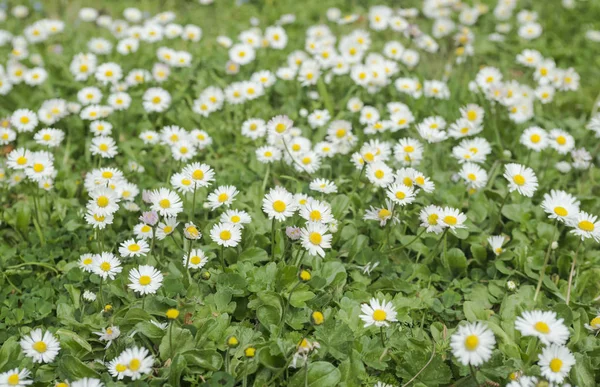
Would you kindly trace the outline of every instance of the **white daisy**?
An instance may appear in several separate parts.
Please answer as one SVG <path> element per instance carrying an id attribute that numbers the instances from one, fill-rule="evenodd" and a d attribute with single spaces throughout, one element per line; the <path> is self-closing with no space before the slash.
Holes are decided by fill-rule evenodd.
<path id="1" fill-rule="evenodd" d="M 125 258 L 130 257 L 145 256 L 150 250 L 150 246 L 144 239 L 137 241 L 133 239 L 129 239 L 121 243 L 119 249 L 119 254 Z"/>
<path id="2" fill-rule="evenodd" d="M 523 336 L 534 336 L 539 338 L 541 342 L 547 345 L 552 344 L 564 345 L 567 341 L 569 337 L 569 331 L 564 323 L 562 318 L 558 319 L 557 314 L 553 311 L 543 311 L 535 310 L 533 311 L 525 311 L 515 320 L 515 328 L 519 330 Z"/>
<path id="3" fill-rule="evenodd" d="M 458 359 L 461 364 L 468 365 L 478 366 L 488 361 L 491 357 L 495 342 L 495 338 L 492 332 L 480 321 L 475 323 L 470 323 L 460 326 L 456 332 L 451 337 L 451 347 L 453 351 L 453 355 Z"/>
<path id="4" fill-rule="evenodd" d="M 503 251 L 503 245 L 505 241 L 505 237 L 501 235 L 497 236 L 489 236 L 487 240 L 493 252 L 496 256 L 500 255 Z"/>
<path id="5" fill-rule="evenodd" d="M 183 256 L 183 265 L 190 268 L 195 269 L 199 269 L 205 266 L 208 260 L 203 250 L 199 249 L 191 249 L 189 257 L 187 253 Z"/>
<path id="6" fill-rule="evenodd" d="M 574 356 L 568 348 L 564 346 L 555 344 L 551 344 L 543 349 L 542 352 L 538 357 L 539 358 L 538 365 L 539 365 L 541 374 L 551 382 L 556 383 L 562 383 L 565 378 L 569 373 L 576 361 Z"/>
<path id="7" fill-rule="evenodd" d="M 518 164 L 510 163 L 505 165 L 505 170 L 504 177 L 508 180 L 510 192 L 517 190 L 521 194 L 527 197 L 532 197 L 538 186 L 538 180 L 535 174 L 531 168 Z"/>
<path id="8" fill-rule="evenodd" d="M 129 273 L 129 282 L 128 287 L 141 295 L 150 294 L 154 294 L 161 287 L 163 279 L 163 274 L 152 266 L 146 265 L 140 265 L 137 269 L 133 268 Z"/>
<path id="9" fill-rule="evenodd" d="M 31 372 L 27 369 L 22 369 L 14 368 L 14 369 L 1 373 L 0 374 L 0 386 L 13 387 L 21 387 L 29 385 L 33 383 L 33 380 L 28 380 Z"/>
<path id="10" fill-rule="evenodd" d="M 262 208 L 269 218 L 283 221 L 287 218 L 292 217 L 298 207 L 294 199 L 293 195 L 282 187 L 277 187 L 270 190 L 265 196 L 263 200 Z"/>
<path id="11" fill-rule="evenodd" d="M 31 331 L 29 335 L 22 338 L 20 342 L 21 347 L 26 356 L 32 358 L 34 363 L 52 363 L 60 351 L 60 343 L 50 331 L 42 332 L 42 329 L 37 328 Z"/>
<path id="12" fill-rule="evenodd" d="M 579 214 L 579 201 L 572 195 L 560 190 L 551 190 L 550 194 L 544 194 L 544 199 L 541 206 L 548 215 L 549 218 L 558 220 L 562 222 L 568 223 Z"/>
<path id="13" fill-rule="evenodd" d="M 385 327 L 389 326 L 391 322 L 397 322 L 397 314 L 392 303 L 384 300 L 380 301 L 375 298 L 372 298 L 369 303 L 365 303 L 361 305 L 362 314 L 358 317 L 365 323 L 365 328 L 373 325 L 377 327 Z"/>
<path id="14" fill-rule="evenodd" d="M 122 271 L 121 263 L 119 259 L 115 257 L 112 253 L 108 252 L 103 252 L 94 256 L 94 260 L 92 268 L 93 272 L 98 275 L 104 279 L 111 278 L 109 279 L 114 280 L 116 275 Z"/>
<path id="15" fill-rule="evenodd" d="M 301 229 L 301 242 L 303 247 L 308 251 L 310 255 L 324 257 L 325 255 L 325 249 L 331 247 L 332 235 L 327 233 L 330 231 L 326 224 L 309 221 L 304 228 Z"/>

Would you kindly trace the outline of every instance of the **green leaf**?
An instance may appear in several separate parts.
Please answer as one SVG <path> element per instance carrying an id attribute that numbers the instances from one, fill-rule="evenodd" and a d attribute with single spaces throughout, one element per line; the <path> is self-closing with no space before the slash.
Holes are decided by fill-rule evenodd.
<path id="1" fill-rule="evenodd" d="M 211 349 L 206 349 L 202 350 L 198 349 L 194 349 L 189 351 L 188 351 L 183 355 L 190 366 L 197 366 L 203 369 L 211 371 L 215 371 L 221 368 L 223 363 L 223 359 L 221 355 L 215 350 Z"/>
<path id="2" fill-rule="evenodd" d="M 276 308 L 272 306 L 268 305 L 262 305 L 256 310 L 257 317 L 260 322 L 263 326 L 269 330 L 271 330 L 271 326 L 278 325 L 281 319 L 281 315 L 280 311 Z"/>
<path id="3" fill-rule="evenodd" d="M 15 336 L 9 338 L 5 341 L 0 349 L 0 371 L 10 368 L 10 367 L 5 366 L 10 363 L 8 362 L 15 361 L 18 359 L 21 352 L 21 348 Z"/>
<path id="4" fill-rule="evenodd" d="M 92 347 L 87 341 L 74 332 L 62 328 L 56 331 L 56 335 L 60 338 L 61 345 L 70 349 L 71 353 L 79 358 L 93 351 Z"/>
<path id="5" fill-rule="evenodd" d="M 316 295 L 312 292 L 307 290 L 297 290 L 292 293 L 290 300 L 290 304 L 295 307 L 297 308 L 301 308 L 305 306 L 306 306 L 306 301 L 313 299 Z"/>
<path id="6" fill-rule="evenodd" d="M 168 328 L 167 328 L 165 336 L 163 337 L 159 347 L 160 357 L 162 360 L 166 360 L 178 353 L 182 353 L 187 351 L 193 349 L 195 344 L 192 333 L 187 329 L 180 328 L 180 327 L 173 326 Z"/>
<path id="7" fill-rule="evenodd" d="M 74 356 L 66 354 L 68 355 L 62 355 L 58 363 L 58 368 L 64 372 L 68 379 L 80 379 L 86 377 L 99 377 L 99 374 L 97 372 Z"/>
<path id="8" fill-rule="evenodd" d="M 462 274 L 462 275 L 466 274 L 467 262 L 466 258 L 462 250 L 455 248 L 451 248 L 453 249 L 448 250 L 446 256 L 447 261 L 450 269 L 452 270 L 453 274 L 457 275 Z"/>
<path id="9" fill-rule="evenodd" d="M 339 369 L 329 362 L 321 361 L 310 363 L 308 367 L 308 387 L 315 387 L 336 386 L 341 379 L 341 373 Z M 304 369 L 299 369 L 290 380 L 288 387 L 305 387 L 305 374 Z"/>
<path id="10" fill-rule="evenodd" d="M 169 383 L 173 385 L 173 386 L 177 386 L 181 385 L 181 378 L 184 371 L 187 365 L 186 360 L 181 354 L 177 354 L 173 359 L 169 368 Z"/>

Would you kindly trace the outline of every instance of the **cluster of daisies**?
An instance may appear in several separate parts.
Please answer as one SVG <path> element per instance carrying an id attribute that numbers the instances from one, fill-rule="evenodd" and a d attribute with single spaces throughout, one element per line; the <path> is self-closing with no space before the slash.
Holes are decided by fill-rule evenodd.
<path id="1" fill-rule="evenodd" d="M 105 363 L 109 373 L 119 381 L 126 377 L 132 380 L 136 380 L 151 372 L 154 360 L 147 349 L 139 347 L 133 347 L 125 350 L 115 358 Z M 39 328 L 31 331 L 21 339 L 20 343 L 23 354 L 35 363 L 53 363 L 61 350 L 60 343 L 56 336 L 49 331 L 43 331 Z M 29 379 L 31 372 L 26 368 L 16 368 L 0 374 L 0 386 L 24 386 L 32 384 L 33 380 Z M 61 387 L 101 387 L 105 385 L 98 379 L 88 378 L 78 380 L 57 382 L 54 386 Z M 101 339 L 111 342 L 120 335 L 117 327 L 108 327 L 97 333 Z"/>

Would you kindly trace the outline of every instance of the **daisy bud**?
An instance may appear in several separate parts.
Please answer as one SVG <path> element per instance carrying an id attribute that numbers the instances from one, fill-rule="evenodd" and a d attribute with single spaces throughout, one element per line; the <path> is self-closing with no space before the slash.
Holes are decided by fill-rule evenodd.
<path id="1" fill-rule="evenodd" d="M 310 272 L 306 270 L 301 270 L 298 275 L 300 281 L 303 282 L 309 282 L 312 276 Z"/>
<path id="2" fill-rule="evenodd" d="M 554 250 L 556 250 L 558 247 L 559 246 L 557 241 L 553 241 L 551 247 Z"/>
<path id="3" fill-rule="evenodd" d="M 324 323 L 324 316 L 322 312 L 318 311 L 313 311 L 311 315 L 311 320 L 313 324 L 318 326 Z"/>
<path id="4" fill-rule="evenodd" d="M 172 320 L 177 319 L 180 313 L 177 309 L 173 308 L 170 309 L 169 308 L 165 314 L 167 318 Z"/>
<path id="5" fill-rule="evenodd" d="M 510 291 L 515 291 L 517 287 L 516 283 L 514 281 L 510 280 L 506 282 L 506 288 Z"/>
<path id="6" fill-rule="evenodd" d="M 143 212 L 139 219 L 141 221 L 146 224 L 153 226 L 157 223 L 159 219 L 158 214 L 156 211 L 145 211 L 147 212 Z"/>
<path id="7" fill-rule="evenodd" d="M 227 346 L 231 348 L 235 348 L 239 345 L 239 341 L 237 337 L 232 335 L 228 337 L 226 342 Z"/>
<path id="8" fill-rule="evenodd" d="M 508 150 L 504 150 L 503 153 L 503 157 L 507 159 L 510 159 L 512 157 L 512 153 Z"/>
<path id="9" fill-rule="evenodd" d="M 195 225 L 191 222 L 187 223 L 186 224 L 184 230 L 184 234 L 187 239 L 194 240 L 201 239 L 202 235 Z"/>
<path id="10" fill-rule="evenodd" d="M 290 239 L 294 241 L 300 239 L 301 235 L 301 230 L 299 227 L 289 226 L 287 227 L 286 228 L 286 234 L 288 237 Z"/>
<path id="11" fill-rule="evenodd" d="M 211 273 L 207 271 L 204 271 L 203 273 L 202 271 L 201 278 L 205 280 L 209 280 L 211 277 Z"/>
<path id="12" fill-rule="evenodd" d="M 106 314 L 111 313 L 113 308 L 111 304 L 106 304 L 103 309 L 103 312 Z"/>
<path id="13" fill-rule="evenodd" d="M 252 358 L 255 356 L 256 352 L 256 348 L 252 347 L 247 347 L 244 351 L 244 355 L 248 358 Z"/>
<path id="14" fill-rule="evenodd" d="M 151 191 L 149 190 L 143 190 L 142 193 L 142 200 L 146 203 L 152 203 L 152 201 L 151 196 L 152 198 Z"/>

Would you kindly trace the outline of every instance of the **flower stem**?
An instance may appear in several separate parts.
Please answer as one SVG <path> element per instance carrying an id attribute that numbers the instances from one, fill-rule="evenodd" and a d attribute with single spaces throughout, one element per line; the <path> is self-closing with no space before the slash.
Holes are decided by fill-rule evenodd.
<path id="1" fill-rule="evenodd" d="M 383 347 L 385 348 L 386 347 L 385 342 L 385 337 L 384 328 L 382 325 L 380 328 L 380 335 L 382 346 Z"/>
<path id="2" fill-rule="evenodd" d="M 569 305 L 572 287 L 572 282 L 576 265 L 577 256 L 583 240 L 580 240 L 577 249 L 573 258 L 569 276 L 567 293 L 566 298 L 566 304 Z"/>
<path id="3" fill-rule="evenodd" d="M 469 368 L 470 368 L 471 375 L 476 385 L 479 385 L 477 381 L 476 373 L 477 373 L 476 369 L 474 368 L 472 364 L 469 364 Z"/>
<path id="4" fill-rule="evenodd" d="M 175 321 L 171 321 L 169 328 L 169 343 L 170 347 L 171 357 L 172 359 L 174 356 L 174 351 L 172 339 L 172 330 L 174 322 Z"/>
<path id="5" fill-rule="evenodd" d="M 546 252 L 544 262 L 542 268 L 540 272 L 540 276 L 538 282 L 534 296 L 534 302 L 536 301 L 541 289 L 543 280 L 545 276 L 545 271 L 546 271 L 549 260 L 552 245 L 554 242 L 556 235 L 558 223 L 557 221 L 555 224 L 555 229 L 552 237 Z"/>
<path id="6" fill-rule="evenodd" d="M 224 245 L 221 245 L 220 259 L 223 272 L 225 272 L 225 264 L 224 249 Z"/>
<path id="7" fill-rule="evenodd" d="M 274 261 L 275 259 L 275 246 L 276 238 L 275 240 L 276 228 L 276 219 L 274 218 L 272 219 L 271 232 L 271 261 Z"/>

